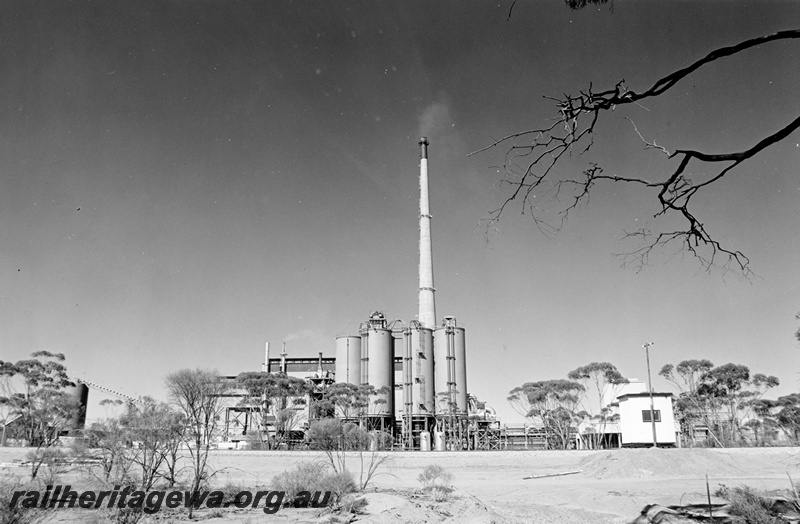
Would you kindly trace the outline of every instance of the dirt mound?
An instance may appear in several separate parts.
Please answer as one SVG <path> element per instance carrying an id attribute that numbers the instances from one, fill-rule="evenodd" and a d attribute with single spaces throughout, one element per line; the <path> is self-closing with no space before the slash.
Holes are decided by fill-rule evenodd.
<path id="1" fill-rule="evenodd" d="M 739 476 L 746 472 L 746 468 L 729 455 L 719 453 L 706 449 L 626 449 L 624 450 L 611 450 L 594 454 L 582 460 L 580 466 L 585 476 L 601 479 L 657 477 L 672 478 L 693 478 L 702 477 L 707 474 L 713 477 Z"/>

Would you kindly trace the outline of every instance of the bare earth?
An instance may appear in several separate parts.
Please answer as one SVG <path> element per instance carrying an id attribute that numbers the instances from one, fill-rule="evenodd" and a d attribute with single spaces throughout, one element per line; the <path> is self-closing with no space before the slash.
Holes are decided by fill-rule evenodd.
<path id="1" fill-rule="evenodd" d="M 376 491 L 367 494 L 366 514 L 354 517 L 358 523 L 417 523 L 422 522 L 477 523 L 624 523 L 632 521 L 647 504 L 671 505 L 706 502 L 706 474 L 713 492 L 721 484 L 732 486 L 747 485 L 757 489 L 776 492 L 790 489 L 789 477 L 800 480 L 800 456 L 797 448 L 745 448 L 741 449 L 658 449 L 591 451 L 395 452 L 373 483 Z M 315 452 L 280 452 L 218 451 L 213 454 L 213 466 L 223 470 L 216 478 L 216 485 L 231 483 L 251 487 L 268 485 L 274 476 L 302 461 L 323 460 L 325 455 Z M 319 511 L 287 509 L 266 516 L 260 509 L 228 511 L 222 516 L 211 516 L 211 510 L 198 511 L 197 515 L 209 523 L 260 522 L 302 523 L 348 521 Z M 452 474 L 456 490 L 445 502 L 437 503 L 421 491 L 417 476 L 428 464 L 438 464 Z M 23 459 L 27 450 L 0 447 L 0 475 L 25 475 L 25 469 L 7 466 Z M 77 510 L 60 510 L 48 522 L 84 522 L 92 520 Z M 348 467 L 358 476 L 358 461 L 355 455 L 348 459 Z M 566 475 L 524 480 L 523 477 L 580 471 Z M 69 474 L 61 482 L 78 481 Z M 167 515 L 160 518 L 146 520 L 164 522 Z M 176 522 L 181 515 L 172 515 Z"/>

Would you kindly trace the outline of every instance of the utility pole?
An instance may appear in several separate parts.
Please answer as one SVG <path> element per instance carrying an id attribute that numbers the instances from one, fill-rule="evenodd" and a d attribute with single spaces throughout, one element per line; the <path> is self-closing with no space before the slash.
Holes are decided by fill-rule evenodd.
<path id="1" fill-rule="evenodd" d="M 653 444 L 652 448 L 658 448 L 657 441 L 655 415 L 651 373 L 650 368 L 649 347 L 655 344 L 652 342 L 648 342 L 643 345 L 646 352 L 648 381 L 648 388 L 650 400 L 650 414 L 652 430 Z"/>

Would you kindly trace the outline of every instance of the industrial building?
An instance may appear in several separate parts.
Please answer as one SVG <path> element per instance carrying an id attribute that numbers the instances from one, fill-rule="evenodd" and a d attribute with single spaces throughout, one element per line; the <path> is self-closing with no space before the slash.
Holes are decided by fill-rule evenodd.
<path id="1" fill-rule="evenodd" d="M 436 314 L 431 233 L 431 217 L 428 190 L 428 139 L 420 139 L 419 188 L 419 267 L 418 312 L 416 319 L 406 322 L 398 320 L 388 321 L 383 311 L 374 311 L 360 324 L 358 332 L 334 339 L 335 357 L 289 358 L 284 345 L 280 358 L 270 358 L 268 343 L 262 371 L 273 373 L 278 372 L 312 381 L 318 392 L 335 383 L 372 386 L 375 392 L 360 422 L 369 430 L 382 431 L 392 435 L 395 445 L 403 449 L 495 449 L 499 447 L 500 432 L 494 411 L 468 393 L 466 337 L 465 329 L 450 315 L 437 320 Z M 243 406 L 231 406 L 226 417 L 226 429 L 229 441 L 233 441 L 255 424 L 256 410 Z M 304 430 L 311 422 L 313 393 L 306 407 Z"/>

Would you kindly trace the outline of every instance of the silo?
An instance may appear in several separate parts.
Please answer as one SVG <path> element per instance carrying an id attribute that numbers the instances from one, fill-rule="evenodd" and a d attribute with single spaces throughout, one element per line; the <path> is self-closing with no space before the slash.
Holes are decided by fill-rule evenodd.
<path id="1" fill-rule="evenodd" d="M 459 327 L 454 317 L 449 316 L 444 318 L 443 325 L 434 331 L 434 359 L 435 367 L 434 372 L 436 393 L 437 413 L 468 413 L 466 371 L 465 331 L 463 327 Z"/>
<path id="2" fill-rule="evenodd" d="M 368 346 L 369 350 L 368 361 L 368 383 L 376 389 L 387 388 L 387 392 L 374 397 L 374 400 L 382 400 L 386 402 L 371 402 L 370 415 L 383 416 L 393 416 L 394 412 L 394 345 L 391 330 L 381 327 L 369 326 L 368 331 Z"/>
<path id="3" fill-rule="evenodd" d="M 71 431 L 84 429 L 85 425 L 88 402 L 89 389 L 87 385 L 77 381 L 75 386 L 68 387 L 64 389 L 64 392 L 73 399 L 78 409 L 73 417 L 70 417 L 68 428 Z"/>
<path id="4" fill-rule="evenodd" d="M 391 330 L 387 328 L 387 322 L 382 312 L 377 311 L 372 313 L 367 323 L 362 325 L 361 334 L 361 356 L 362 367 L 361 372 L 362 384 L 369 384 L 377 390 L 386 388 L 385 392 L 372 398 L 370 404 L 368 415 L 384 417 L 394 417 L 394 340 Z"/>
<path id="5" fill-rule="evenodd" d="M 410 359 L 411 371 L 411 414 L 418 415 L 433 414 L 435 399 L 434 358 L 434 337 L 432 329 L 413 324 L 407 331 L 410 337 L 411 351 Z"/>
<path id="6" fill-rule="evenodd" d="M 336 351 L 336 383 L 348 383 L 356 385 L 361 385 L 361 337 L 357 336 L 340 336 L 335 339 Z"/>

